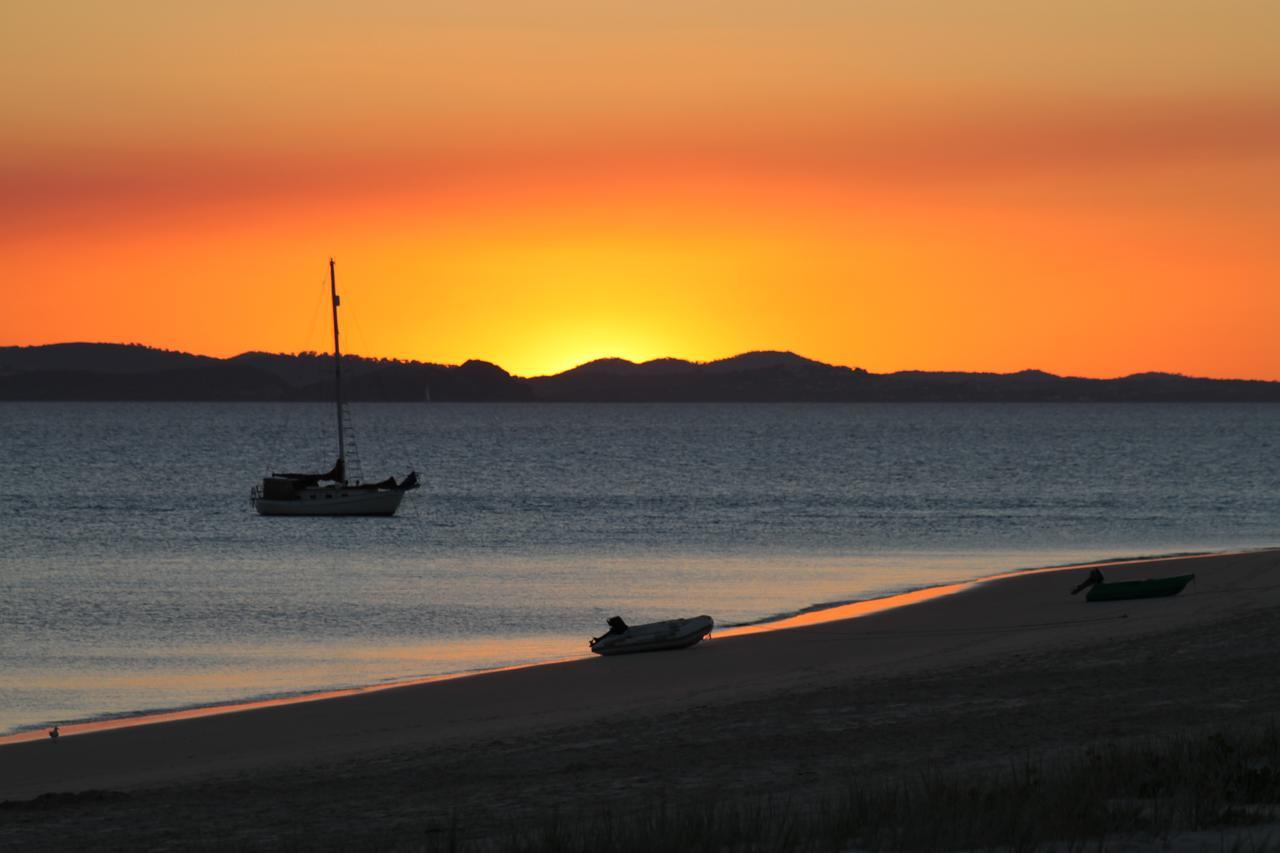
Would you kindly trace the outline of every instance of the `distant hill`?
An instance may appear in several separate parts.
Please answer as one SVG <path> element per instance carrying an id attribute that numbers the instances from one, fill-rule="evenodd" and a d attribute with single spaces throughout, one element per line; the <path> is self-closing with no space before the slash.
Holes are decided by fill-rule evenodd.
<path id="1" fill-rule="evenodd" d="M 312 353 L 289 355 L 250 352 L 226 360 L 131 345 L 101 344 L 61 344 L 35 347 L 0 347 L 0 400 L 245 401 L 284 401 L 333 400 L 333 357 Z M 533 399 L 528 385 L 494 365 L 476 360 L 457 366 L 343 356 L 344 394 L 352 401 L 525 401 Z"/>
<path id="2" fill-rule="evenodd" d="M 636 364 L 622 359 L 600 359 L 557 375 L 528 379 L 538 400 L 573 401 L 949 402 L 1033 402 L 1280 401 L 1280 382 L 1201 379 L 1168 374 L 1143 374 L 1115 379 L 1090 379 L 1058 376 L 1033 369 L 1010 374 L 907 371 L 875 375 L 862 369 L 830 365 L 787 352 L 753 352 L 703 364 L 667 359 Z"/>
<path id="3" fill-rule="evenodd" d="M 537 399 L 551 401 L 820 401 L 857 399 L 865 388 L 866 371 L 828 365 L 785 352 L 753 352 L 703 364 L 671 359 L 662 359 L 638 364 L 621 359 L 608 359 L 591 362 L 560 374 L 527 380 Z"/>
<path id="4" fill-rule="evenodd" d="M 759 351 L 705 363 L 668 358 L 639 363 L 617 358 L 598 359 L 553 376 L 517 378 L 494 364 L 473 360 L 457 366 L 343 356 L 344 388 L 348 399 L 359 401 L 742 402 L 1280 402 L 1280 382 L 1205 379 L 1164 373 L 1145 373 L 1114 379 L 1067 378 L 1032 369 L 1010 374 L 906 371 L 884 374 L 818 362 L 790 352 Z M 275 401 L 331 400 L 333 396 L 332 360 L 329 355 L 310 353 L 290 355 L 251 352 L 225 360 L 133 345 L 75 343 L 28 347 L 0 347 L 0 400 Z"/>
<path id="5" fill-rule="evenodd" d="M 0 375 L 28 372 L 58 371 L 88 371 L 113 374 L 142 373 L 216 365 L 223 362 L 215 358 L 136 345 L 88 343 L 62 343 L 40 346 L 18 347 L 0 347 Z"/>

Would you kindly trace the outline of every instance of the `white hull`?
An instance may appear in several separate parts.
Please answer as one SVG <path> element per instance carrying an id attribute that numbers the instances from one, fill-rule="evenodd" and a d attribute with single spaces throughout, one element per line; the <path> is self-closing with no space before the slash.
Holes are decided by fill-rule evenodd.
<path id="1" fill-rule="evenodd" d="M 613 655 L 686 648 L 696 644 L 709 635 L 714 627 L 714 620 L 709 616 L 703 615 L 698 617 L 671 620 L 630 627 L 623 634 L 603 637 L 591 644 L 591 651 L 603 655 Z"/>
<path id="2" fill-rule="evenodd" d="M 400 489 L 380 489 L 375 491 L 334 487 L 299 489 L 297 499 L 271 500 L 259 497 L 254 500 L 254 505 L 259 514 L 271 516 L 358 516 L 362 515 L 389 516 L 395 513 L 405 492 Z"/>

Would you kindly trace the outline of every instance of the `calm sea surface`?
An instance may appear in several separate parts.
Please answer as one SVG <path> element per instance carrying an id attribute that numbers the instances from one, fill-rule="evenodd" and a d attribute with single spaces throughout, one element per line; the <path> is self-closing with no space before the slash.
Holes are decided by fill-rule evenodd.
<path id="1" fill-rule="evenodd" d="M 267 469 L 328 468 L 334 457 L 331 407 L 317 404 L 0 404 L 0 732 L 46 723 L 362 684 L 579 654 L 614 612 L 636 621 L 707 612 L 724 625 L 1006 569 L 1109 557 L 1280 544 L 1280 405 L 355 405 L 365 475 L 380 478 L 417 468 L 425 481 L 393 519 L 262 518 L 249 507 L 248 490 Z"/>

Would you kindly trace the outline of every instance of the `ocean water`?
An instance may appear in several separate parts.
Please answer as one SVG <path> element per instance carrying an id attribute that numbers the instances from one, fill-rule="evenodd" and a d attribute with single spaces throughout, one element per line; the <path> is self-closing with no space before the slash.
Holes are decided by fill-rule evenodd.
<path id="1" fill-rule="evenodd" d="M 334 459 L 332 407 L 318 404 L 0 404 L 0 733 L 44 724 L 365 684 L 578 655 L 614 612 L 638 621 L 705 612 L 727 625 L 1003 570 L 1111 557 L 1280 545 L 1280 405 L 555 405 L 375 404 L 353 406 L 364 472 L 373 479 L 417 469 L 425 482 L 392 519 L 262 518 L 249 507 L 248 490 L 268 469 L 326 468 Z"/>

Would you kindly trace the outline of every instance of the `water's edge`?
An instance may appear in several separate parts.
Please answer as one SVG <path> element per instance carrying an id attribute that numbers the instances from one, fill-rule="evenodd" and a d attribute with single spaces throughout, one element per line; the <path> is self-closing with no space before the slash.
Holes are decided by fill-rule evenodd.
<path id="1" fill-rule="evenodd" d="M 258 695 L 227 701 L 95 715 L 87 717 L 19 725 L 0 734 L 0 746 L 45 738 L 48 727 L 58 725 L 62 735 L 74 735 L 269 707 L 328 699 L 506 671 L 551 665 L 590 658 L 590 652 L 566 657 L 393 679 L 369 684 L 339 685 L 301 691 Z M 920 600 L 919 594 L 935 589 L 940 595 L 951 595 L 979 584 L 1029 573 L 1063 571 L 1174 559 L 1184 559 L 1271 550 L 1274 546 L 1239 550 L 1177 552 L 1112 557 L 1103 559 L 1028 567 L 923 586 L 890 588 L 864 598 L 813 604 L 790 612 L 775 614 L 763 619 L 721 626 L 717 633 L 722 638 L 780 630 L 857 617 L 866 613 L 845 615 L 841 611 L 872 602 L 883 603 L 874 612 L 910 605 Z M 896 605 L 892 599 L 907 599 Z"/>

